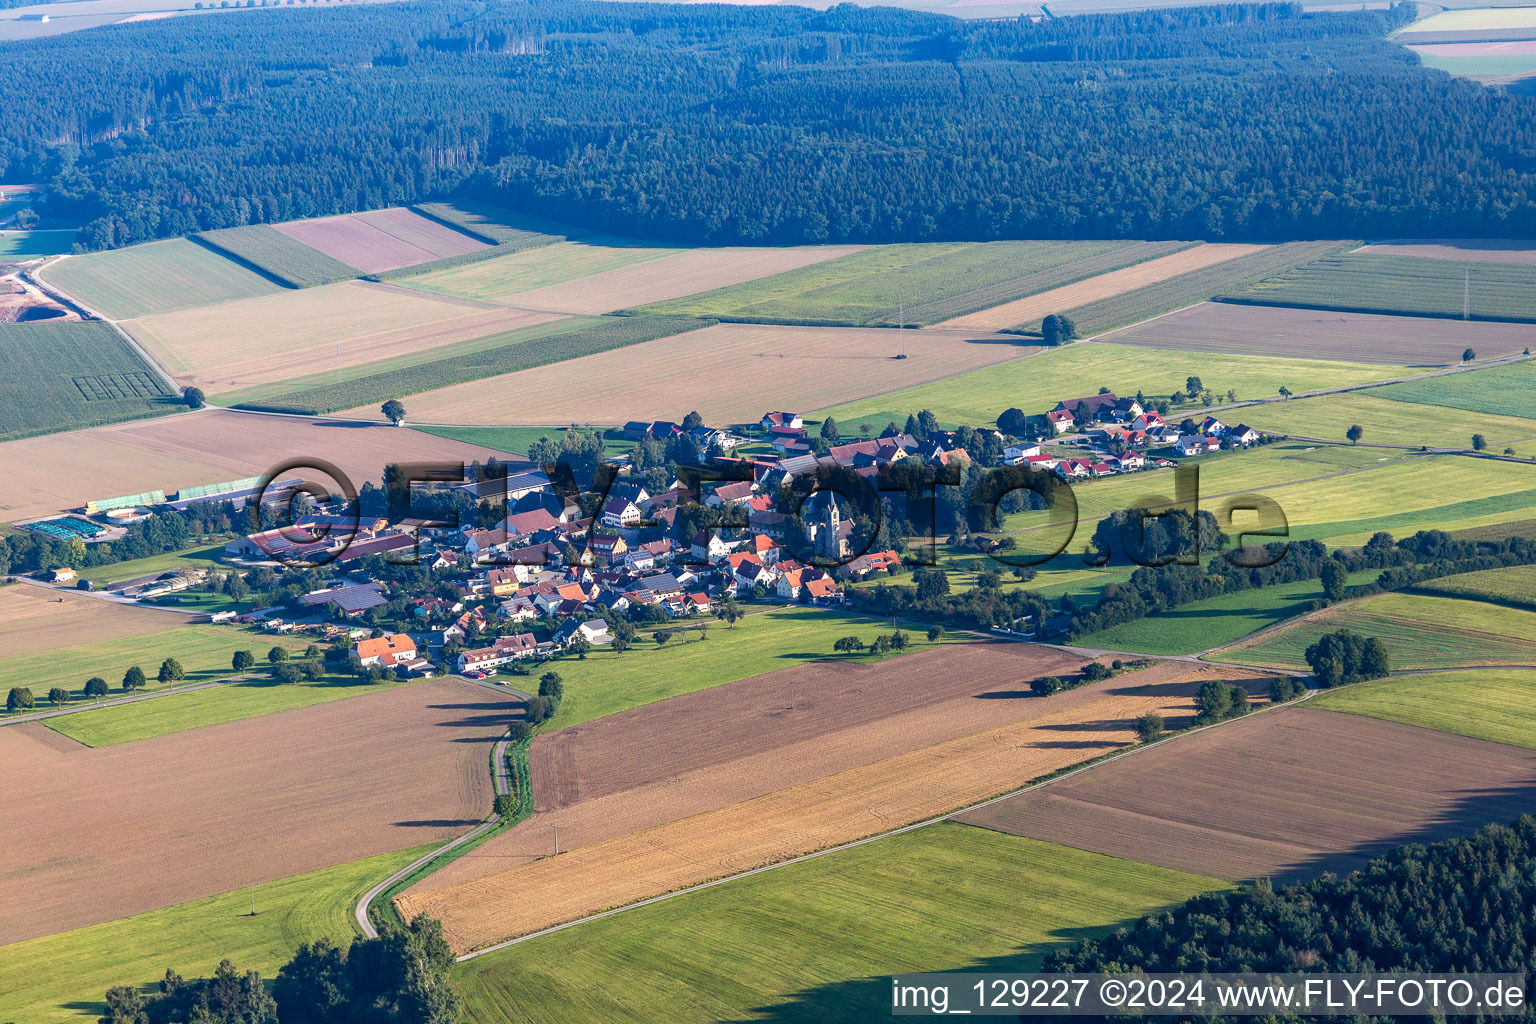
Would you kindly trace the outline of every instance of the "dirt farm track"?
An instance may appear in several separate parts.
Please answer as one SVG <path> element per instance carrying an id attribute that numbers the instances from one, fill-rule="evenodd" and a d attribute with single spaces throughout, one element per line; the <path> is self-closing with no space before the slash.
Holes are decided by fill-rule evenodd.
<path id="1" fill-rule="evenodd" d="M 284 459 L 316 456 L 339 466 L 359 488 L 364 480 L 380 480 L 385 463 L 435 460 L 484 461 L 493 454 L 505 460 L 506 454 L 412 430 L 342 421 L 258 415 L 208 407 L 199 411 L 0 443 L 0 466 L 5 466 L 6 486 L 0 497 L 0 521 L 13 521 L 78 507 L 87 501 L 159 488 L 169 493 L 181 487 L 210 484 L 262 474 Z"/>
<path id="2" fill-rule="evenodd" d="M 434 680 L 310 707 L 103 748 L 89 748 L 37 724 L 0 728 L 0 760 L 7 774 L 0 809 L 8 839 L 0 874 L 0 945 L 72 929 L 346 861 L 450 838 L 489 812 L 492 796 L 487 760 L 490 745 L 522 707 L 468 684 Z"/>

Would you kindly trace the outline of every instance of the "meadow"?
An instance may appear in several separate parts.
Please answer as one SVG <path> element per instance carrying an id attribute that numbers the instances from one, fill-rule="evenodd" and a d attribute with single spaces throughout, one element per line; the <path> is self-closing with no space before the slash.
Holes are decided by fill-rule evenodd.
<path id="1" fill-rule="evenodd" d="M 414 428 L 433 435 L 525 457 L 531 444 L 540 438 L 548 436 L 558 441 L 566 428 L 509 426 L 503 427 L 449 427 L 433 426 Z M 604 429 L 604 455 L 609 456 L 627 454 L 634 446 L 635 442 L 624 438 L 619 430 Z"/>
<path id="2" fill-rule="evenodd" d="M 747 615 L 732 628 L 710 618 L 699 623 L 708 627 L 706 640 L 697 640 L 697 633 L 686 632 L 659 647 L 645 633 L 623 654 L 597 649 L 584 660 L 565 660 L 553 667 L 563 677 L 565 696 L 548 729 L 564 728 L 632 708 L 822 658 L 859 663 L 882 660 L 874 655 L 845 656 L 833 653 L 833 643 L 843 636 L 858 635 L 868 642 L 889 629 L 871 619 L 788 606 Z M 931 647 L 922 631 L 906 630 L 913 652 Z M 516 677 L 508 677 L 516 687 Z"/>
<path id="3" fill-rule="evenodd" d="M 234 675 L 231 658 L 236 650 L 252 650 L 261 665 L 272 646 L 282 646 L 294 652 L 302 651 L 312 640 L 256 632 L 245 628 L 192 624 L 119 639 L 81 643 L 43 652 L 0 658 L 0 690 L 16 686 L 30 687 L 41 711 L 45 709 L 47 690 L 58 685 L 71 691 L 72 701 L 84 700 L 83 687 L 88 678 L 99 676 L 109 684 L 111 698 L 122 696 L 121 681 L 129 666 L 140 665 L 147 678 L 146 692 L 161 688 L 155 678 L 162 660 L 175 656 L 185 668 L 185 678 L 168 686 L 182 686 L 228 678 Z M 103 709 L 114 714 L 123 708 Z M 161 698 L 173 702 L 180 697 Z"/>
<path id="4" fill-rule="evenodd" d="M 326 938 L 344 947 L 356 933 L 351 910 L 368 887 L 428 851 L 421 847 L 353 861 L 100 924 L 0 946 L 0 1001 L 9 1013 L 32 1024 L 87 1024 L 105 1011 L 102 995 L 113 985 L 134 984 L 149 992 L 169 968 L 188 978 L 211 975 L 221 959 L 228 958 L 241 970 L 255 969 L 269 981 L 302 943 Z"/>
<path id="5" fill-rule="evenodd" d="M 74 229 L 56 230 L 0 231 L 0 261 L 24 261 L 69 252 L 78 234 Z"/>
<path id="6" fill-rule="evenodd" d="M 1363 426 L 1366 443 L 1412 446 L 1471 448 L 1473 434 L 1481 434 L 1495 452 L 1512 440 L 1536 437 L 1536 419 L 1478 413 L 1437 405 L 1412 404 L 1379 396 L 1387 389 L 1374 390 L 1331 395 L 1267 404 L 1240 411 L 1252 426 L 1263 431 L 1346 442 L 1346 433 L 1353 424 Z M 1527 411 L 1536 412 L 1536 403 Z"/>
<path id="7" fill-rule="evenodd" d="M 1242 288 L 1231 289 L 1221 297 L 1223 301 L 1460 319 L 1463 315 L 1464 286 L 1469 292 L 1469 312 L 1473 320 L 1536 321 L 1536 265 L 1432 259 L 1364 253 L 1344 253 L 1325 257 Z"/>
<path id="8" fill-rule="evenodd" d="M 1372 396 L 1418 405 L 1434 405 L 1493 415 L 1518 417 L 1532 413 L 1532 395 L 1536 393 L 1536 362 L 1524 360 L 1514 363 L 1388 385 L 1371 391 Z"/>
<path id="9" fill-rule="evenodd" d="M 1536 673 L 1519 669 L 1456 671 L 1359 683 L 1325 692 L 1310 700 L 1307 707 L 1383 719 L 1489 741 L 1536 749 L 1536 708 L 1530 700 Z"/>
<path id="10" fill-rule="evenodd" d="M 99 586 L 149 575 L 187 568 L 192 569 L 215 570 L 222 568 L 219 559 L 228 540 L 224 539 L 181 550 L 124 561 L 85 570 L 81 570 L 81 574 Z"/>
<path id="11" fill-rule="evenodd" d="M 1502 537 L 1510 535 L 1506 525 L 1529 519 L 1536 508 L 1536 488 L 1524 486 L 1532 481 L 1527 479 L 1515 484 L 1516 489 L 1463 500 L 1368 515 L 1364 511 L 1354 518 L 1326 519 L 1327 510 L 1318 510 L 1316 521 L 1291 525 L 1291 538 L 1299 540 L 1317 538 L 1332 546 L 1353 546 L 1365 543 L 1375 532 L 1386 531 L 1396 537 L 1406 537 L 1420 530 L 1438 529 L 1452 532 L 1473 530 L 1488 531 L 1487 536 Z M 1424 492 L 1429 501 L 1441 501 L 1452 495 L 1436 489 Z M 1424 486 L 1434 487 L 1433 481 L 1423 481 Z M 1388 505 L 1400 503 L 1394 499 Z"/>
<path id="12" fill-rule="evenodd" d="M 1390 592 L 1332 609 L 1248 643 L 1240 643 L 1211 654 L 1212 660 L 1240 662 L 1244 664 L 1306 669 L 1305 649 L 1327 632 L 1344 629 L 1380 639 L 1387 648 L 1393 670 L 1432 669 L 1536 663 L 1536 613 L 1465 599 Z"/>
<path id="13" fill-rule="evenodd" d="M 1306 612 L 1310 603 L 1323 597 L 1318 580 L 1305 580 L 1281 585 L 1243 591 L 1187 604 L 1156 615 L 1115 626 L 1102 631 L 1073 639 L 1076 647 L 1132 652 L 1156 655 L 1190 655 L 1226 645 L 1254 632 Z M 1374 581 L 1380 572 L 1375 569 L 1349 575 L 1350 586 Z"/>
<path id="14" fill-rule="evenodd" d="M 165 414 L 181 408 L 167 385 L 108 324 L 96 322 L 41 323 L 0 324 L 0 347 L 5 351 L 5 373 L 0 378 L 0 441 Z"/>
<path id="15" fill-rule="evenodd" d="M 856 326 L 930 324 L 1056 286 L 1175 250 L 1116 242 L 1021 241 L 981 243 L 918 243 L 878 246 L 819 265 L 643 308 L 645 312 L 667 315 L 708 315 L 719 319 L 772 323 Z"/>
<path id="16" fill-rule="evenodd" d="M 878 431 L 891 419 L 903 424 L 907 415 L 922 409 L 931 409 L 942 424 L 988 426 L 1006 409 L 1014 406 L 1032 414 L 1043 413 L 1063 399 L 1096 393 L 1101 386 L 1120 394 L 1159 396 L 1183 390 L 1188 375 L 1199 375 L 1206 387 L 1219 394 L 1234 389 L 1239 400 L 1272 397 L 1282 385 L 1299 394 L 1311 390 L 1368 383 L 1407 374 L 1407 368 L 1312 359 L 1275 358 L 1235 354 L 1195 353 L 1146 349 L 1097 342 L 1077 344 L 898 391 L 840 405 L 821 411 L 836 418 L 846 432 L 867 421 Z M 1199 403 L 1170 410 L 1175 419 L 1203 414 Z"/>
<path id="17" fill-rule="evenodd" d="M 241 263 L 246 264 L 290 287 L 303 288 L 358 277 L 361 271 L 264 224 L 208 231 L 196 236 L 195 240 Z"/>
<path id="18" fill-rule="evenodd" d="M 1456 575 L 1428 581 L 1418 586 L 1415 590 L 1446 596 L 1473 598 L 1494 603 L 1536 610 L 1536 566 L 1513 566 Z"/>
<path id="19" fill-rule="evenodd" d="M 280 285 L 187 239 L 173 239 L 60 259 L 39 273 L 41 279 L 109 319 L 119 320 L 192 308 L 279 292 Z"/>
<path id="20" fill-rule="evenodd" d="M 555 363 L 667 337 L 705 326 L 702 322 L 664 318 L 594 318 L 568 317 L 474 340 L 467 351 L 392 368 L 374 362 L 358 370 L 378 368 L 376 372 L 361 373 L 339 382 L 332 380 L 288 391 L 275 387 L 250 389 L 223 397 L 223 401 L 244 407 L 315 414 L 379 405 L 382 401 Z M 430 351 L 408 355 L 397 361 L 433 355 Z M 303 381 L 284 382 L 283 388 Z"/>
<path id="21" fill-rule="evenodd" d="M 547 244 L 566 238 L 580 237 L 586 233 L 489 204 L 466 199 L 424 203 L 411 208 L 418 214 L 450 225 L 495 246 L 518 246 L 524 248 Z"/>
<path id="22" fill-rule="evenodd" d="M 1073 320 L 1079 337 L 1090 337 L 1206 300 L 1222 292 L 1266 277 L 1339 249 L 1341 242 L 1293 242 L 1265 249 L 1114 295 L 1064 311 Z M 1012 330 L 1019 333 L 1038 334 L 1040 321 L 1036 319 L 1018 324 Z"/>
<path id="23" fill-rule="evenodd" d="M 515 302 L 521 293 L 616 269 L 631 267 L 638 263 L 684 251 L 680 249 L 639 245 L 629 246 L 610 246 L 568 241 L 559 241 L 522 250 L 503 256 L 412 276 L 407 280 L 411 287 L 434 293 L 492 302 Z"/>
<path id="24" fill-rule="evenodd" d="M 126 705 L 93 710 L 46 720 L 48 727 L 90 747 L 106 747 L 208 726 L 379 692 L 408 683 L 360 684 L 353 675 L 333 675 L 315 682 L 282 684 L 263 678 Z M 265 649 L 258 649 L 258 665 L 265 665 Z"/>
<path id="25" fill-rule="evenodd" d="M 889 1012 L 891 972 L 964 969 L 1025 971 L 1037 968 L 1045 952 L 1205 891 L 1227 888 L 1224 882 L 959 825 L 941 824 L 634 910 L 482 956 L 460 965 L 458 975 L 470 1018 L 485 1024 L 561 1020 L 566 1022 L 772 1020 L 785 1022 L 871 1019 Z"/>

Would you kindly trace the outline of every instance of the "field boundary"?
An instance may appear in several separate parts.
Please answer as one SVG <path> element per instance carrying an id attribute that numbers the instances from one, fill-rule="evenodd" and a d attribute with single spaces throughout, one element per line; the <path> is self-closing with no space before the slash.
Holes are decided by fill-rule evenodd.
<path id="1" fill-rule="evenodd" d="M 1297 309 L 1312 309 L 1351 313 L 1409 317 L 1436 320 L 1528 324 L 1536 323 L 1536 316 L 1491 315 L 1472 312 L 1465 316 L 1453 312 L 1417 311 L 1351 305 L 1347 303 L 1307 303 L 1266 296 L 1262 298 L 1258 296 L 1218 295 L 1208 301 L 1234 305 L 1268 306 Z"/>
<path id="2" fill-rule="evenodd" d="M 305 286 L 258 265 L 204 237 L 199 233 L 186 236 L 187 240 L 230 262 L 234 263 L 286 290 L 296 290 Z"/>

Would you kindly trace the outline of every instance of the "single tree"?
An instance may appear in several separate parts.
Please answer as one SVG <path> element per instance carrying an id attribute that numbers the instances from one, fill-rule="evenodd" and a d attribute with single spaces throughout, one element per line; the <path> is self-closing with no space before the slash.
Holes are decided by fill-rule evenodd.
<path id="1" fill-rule="evenodd" d="M 898 629 L 890 635 L 890 645 L 892 649 L 899 652 L 904 651 L 909 647 L 910 643 L 909 636 Z"/>
<path id="2" fill-rule="evenodd" d="M 540 678 L 539 695 L 557 704 L 563 699 L 563 679 L 556 671 L 547 671 Z"/>
<path id="3" fill-rule="evenodd" d="M 1191 375 L 1186 378 L 1185 392 L 1189 397 L 1193 398 L 1205 390 L 1203 383 L 1200 377 L 1195 375 Z"/>
<path id="4" fill-rule="evenodd" d="M 1203 725 L 1218 721 L 1231 716 L 1233 709 L 1231 690 L 1225 682 L 1218 680 L 1209 680 L 1200 688 L 1195 701 L 1197 715 L 1195 720 L 1196 724 Z"/>
<path id="5" fill-rule="evenodd" d="M 184 403 L 190 408 L 194 410 L 203 408 L 205 404 L 205 396 L 203 390 L 194 386 L 185 388 L 182 395 Z"/>
<path id="6" fill-rule="evenodd" d="M 855 654 L 866 648 L 864 642 L 858 636 L 846 636 L 835 640 L 833 647 L 835 652 L 840 653 Z"/>
<path id="7" fill-rule="evenodd" d="M 615 635 L 609 645 L 612 651 L 617 655 L 621 655 L 629 647 L 629 642 L 625 637 L 621 636 Z"/>
<path id="8" fill-rule="evenodd" d="M 1281 385 L 1278 390 L 1279 395 L 1284 399 L 1288 399 L 1293 393 L 1288 387 Z"/>
<path id="9" fill-rule="evenodd" d="M 687 431 L 691 431 L 703 425 L 704 420 L 701 414 L 696 410 L 694 410 L 685 415 L 681 423 L 682 428 Z"/>
<path id="10" fill-rule="evenodd" d="M 577 632 L 572 638 L 567 649 L 577 654 L 578 660 L 585 660 L 592 645 L 584 634 Z"/>
<path id="11" fill-rule="evenodd" d="M 271 665 L 275 665 L 287 662 L 289 659 L 289 653 L 287 649 L 281 646 L 274 646 L 268 652 L 267 659 Z"/>
<path id="12" fill-rule="evenodd" d="M 1476 353 L 1471 347 L 1466 348 L 1462 354 L 1462 362 L 1469 362 L 1476 359 Z"/>
<path id="13" fill-rule="evenodd" d="M 926 635 L 929 642 L 936 643 L 940 641 L 944 634 L 944 629 L 942 625 L 935 624 L 930 626 L 927 631 Z"/>
<path id="14" fill-rule="evenodd" d="M 1034 679 L 1030 684 L 1030 688 L 1037 696 L 1048 696 L 1060 692 L 1065 686 L 1059 677 L 1053 675 Z"/>
<path id="15" fill-rule="evenodd" d="M 671 631 L 663 629 L 655 631 L 652 635 L 653 639 L 658 646 L 665 645 L 671 637 Z"/>
<path id="16" fill-rule="evenodd" d="M 6 705 L 8 712 L 15 713 L 19 711 L 31 710 L 35 705 L 34 696 L 28 687 L 12 687 L 9 692 Z"/>
<path id="17" fill-rule="evenodd" d="M 106 695 L 109 691 L 108 685 L 105 680 L 100 677 L 92 677 L 85 682 L 84 691 L 85 696 L 98 699 Z"/>
<path id="18" fill-rule="evenodd" d="M 250 669 L 255 663 L 255 658 L 253 653 L 248 650 L 240 650 L 235 652 L 232 658 L 232 668 L 236 671 L 244 671 Z"/>
<path id="19" fill-rule="evenodd" d="M 394 425 L 398 427 L 404 423 L 406 412 L 405 408 L 401 402 L 392 398 L 381 405 L 381 413 Z"/>
<path id="20" fill-rule="evenodd" d="M 837 443 L 840 438 L 840 433 L 838 425 L 835 419 L 829 416 L 823 420 L 820 429 L 819 436 L 831 443 Z"/>
<path id="21" fill-rule="evenodd" d="M 889 636 L 884 634 L 879 634 L 870 648 L 872 653 L 882 657 L 891 650 L 891 644 Z"/>
<path id="22" fill-rule="evenodd" d="M 1331 603 L 1337 602 L 1343 597 L 1347 583 L 1348 571 L 1342 563 L 1332 557 L 1323 559 L 1320 569 L 1319 575 L 1325 600 Z"/>
<path id="23" fill-rule="evenodd" d="M 1363 427 L 1358 424 L 1354 424 L 1347 429 L 1346 434 L 1347 439 L 1353 444 L 1358 444 L 1365 432 Z"/>
<path id="24" fill-rule="evenodd" d="M 125 672 L 122 683 L 124 691 L 131 692 L 143 688 L 146 684 L 146 677 L 141 667 L 134 665 Z"/>
<path id="25" fill-rule="evenodd" d="M 1165 728 L 1164 718 L 1156 712 L 1147 712 L 1138 717 L 1136 721 L 1136 731 L 1139 738 L 1143 743 L 1151 742 L 1159 738 L 1164 734 Z"/>
<path id="26" fill-rule="evenodd" d="M 1475 451 L 1484 451 L 1487 447 L 1487 442 L 1485 436 L 1481 434 L 1474 434 L 1472 437 L 1472 446 Z"/>
<path id="27" fill-rule="evenodd" d="M 1050 314 L 1043 319 L 1041 331 L 1044 344 L 1051 346 L 1065 345 L 1077 337 L 1077 330 L 1074 322 L 1068 317 L 1062 314 Z"/>
<path id="28" fill-rule="evenodd" d="M 184 668 L 177 658 L 171 657 L 163 661 L 156 676 L 160 683 L 165 684 L 182 679 L 186 676 Z"/>

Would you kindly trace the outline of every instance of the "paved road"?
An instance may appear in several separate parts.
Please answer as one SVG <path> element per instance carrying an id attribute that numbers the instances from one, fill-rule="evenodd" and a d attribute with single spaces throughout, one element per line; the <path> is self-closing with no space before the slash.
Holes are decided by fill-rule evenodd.
<path id="1" fill-rule="evenodd" d="M 376 938 L 378 933 L 369 918 L 368 909 L 382 893 L 426 864 L 497 827 L 501 818 L 493 812 L 487 819 L 469 831 L 407 865 L 374 886 L 364 894 L 354 908 L 354 919 L 366 938 Z M 510 793 L 510 775 L 506 755 L 511 735 L 504 735 L 492 749 L 493 783 L 496 796 Z M 458 681 L 483 687 L 494 691 L 503 696 L 510 696 L 525 702 L 531 699 L 531 695 L 487 680 L 476 680 L 456 675 Z"/>
<path id="2" fill-rule="evenodd" d="M 190 612 L 182 609 L 145 603 L 102 590 L 83 591 L 59 586 L 25 576 L 8 576 L 7 580 L 25 584 L 61 594 L 66 593 L 77 596 L 87 597 L 115 604 L 131 605 L 156 611 L 178 615 L 188 620 L 205 617 L 205 613 Z"/>

